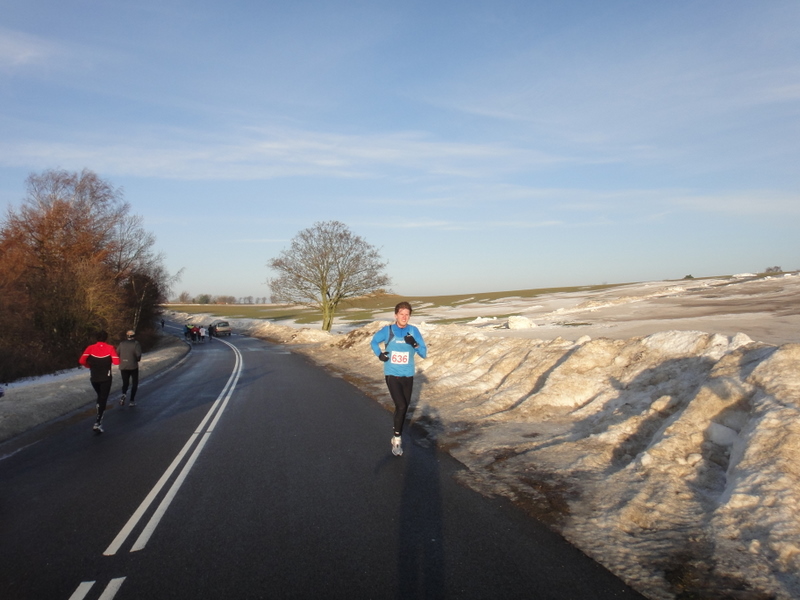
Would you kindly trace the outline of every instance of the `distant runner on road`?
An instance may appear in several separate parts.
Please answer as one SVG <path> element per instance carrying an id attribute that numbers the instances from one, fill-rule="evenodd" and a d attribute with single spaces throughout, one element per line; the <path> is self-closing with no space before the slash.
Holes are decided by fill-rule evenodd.
<path id="1" fill-rule="evenodd" d="M 411 305 L 407 302 L 400 302 L 394 309 L 395 323 L 379 330 L 372 338 L 371 345 L 374 353 L 384 364 L 384 374 L 389 392 L 395 405 L 394 421 L 393 422 L 392 453 L 396 456 L 402 456 L 402 432 L 407 411 L 411 401 L 415 371 L 414 358 L 417 353 L 422 359 L 427 357 L 427 348 L 420 332 L 416 327 L 408 323 L 412 310 Z M 380 344 L 385 347 L 382 352 Z"/>
<path id="2" fill-rule="evenodd" d="M 139 365 L 142 355 L 142 348 L 138 341 L 135 340 L 135 332 L 129 329 L 126 333 L 126 340 L 121 341 L 116 350 L 120 360 L 120 371 L 122 379 L 122 392 L 119 402 L 122 407 L 125 403 L 129 386 L 130 384 L 130 391 L 129 406 L 136 406 L 136 394 L 138 389 L 139 371 Z"/>

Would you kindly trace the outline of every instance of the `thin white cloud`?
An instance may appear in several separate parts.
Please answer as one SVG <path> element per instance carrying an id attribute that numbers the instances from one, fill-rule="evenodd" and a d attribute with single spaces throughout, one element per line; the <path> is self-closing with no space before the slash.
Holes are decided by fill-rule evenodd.
<path id="1" fill-rule="evenodd" d="M 419 220 L 404 219 L 385 222 L 363 222 L 358 224 L 360 225 L 384 229 L 401 229 L 405 230 L 416 229 L 445 230 L 461 230 L 469 228 L 467 224 L 451 220 Z"/>
<path id="2" fill-rule="evenodd" d="M 289 241 L 288 239 L 272 238 L 243 238 L 241 239 L 236 239 L 224 240 L 223 243 L 236 244 L 264 244 L 281 243 L 285 243 Z"/>
<path id="3" fill-rule="evenodd" d="M 97 135 L 83 141 L 59 142 L 25 140 L 0 142 L 0 164 L 16 167 L 45 168 L 54 165 L 74 169 L 90 165 L 97 171 L 113 174 L 195 180 L 219 179 L 252 180 L 307 175 L 346 178 L 384 177 L 393 171 L 472 178 L 543 167 L 563 162 L 563 158 L 528 149 L 499 144 L 442 142 L 422 133 L 389 133 L 382 135 L 351 135 L 295 130 L 276 130 L 260 129 L 229 137 L 199 135 L 193 132 L 172 130 L 144 136 L 115 133 L 99 139 Z"/>
<path id="4" fill-rule="evenodd" d="M 57 44 L 39 37 L 21 32 L 0 28 L 0 68 L 7 70 L 26 66 L 41 65 L 45 64 L 60 54 L 61 48 Z"/>
<path id="5" fill-rule="evenodd" d="M 671 198 L 671 203 L 686 210 L 716 213 L 722 213 L 740 216 L 800 216 L 800 195 L 788 192 L 765 190 L 753 190 L 745 192 L 724 193 L 701 195 L 702 194 L 682 195 Z"/>
<path id="6" fill-rule="evenodd" d="M 454 220 L 426 220 L 422 219 L 414 220 L 403 219 L 398 221 L 385 222 L 363 222 L 358 225 L 386 229 L 419 230 L 458 231 L 483 231 L 491 229 L 529 229 L 562 226 L 563 222 L 555 220 L 495 220 L 491 219 L 483 220 L 466 219 L 462 221 Z"/>
<path id="7" fill-rule="evenodd" d="M 448 219 L 427 218 L 405 219 L 391 224 L 364 223 L 369 226 L 403 229 L 459 230 L 518 229 L 549 227 L 593 227 L 624 223 L 660 223 L 679 214 L 699 212 L 741 216 L 792 217 L 800 214 L 800 195 L 777 190 L 753 190 L 705 193 L 683 189 L 614 189 L 540 188 L 499 184 L 479 184 L 475 185 L 455 186 L 447 192 L 447 202 L 441 194 L 428 199 L 422 196 L 411 199 L 382 197 L 376 204 L 391 204 L 399 206 L 413 206 L 416 214 L 448 214 Z M 474 219 L 475 213 L 487 213 L 486 219 Z M 513 214 L 516 218 L 504 218 L 491 216 Z M 459 214 L 463 215 L 462 220 L 454 216 Z M 461 207 L 457 212 L 452 209 L 456 206 Z"/>
<path id="8" fill-rule="evenodd" d="M 793 40 L 776 43 L 773 37 L 797 28 L 790 20 L 782 22 L 765 10 L 770 36 L 760 41 L 756 35 L 733 35 L 737 27 L 721 28 L 717 35 L 679 19 L 655 28 L 656 21 L 640 24 L 652 27 L 650 37 L 637 28 L 622 29 L 614 39 L 596 32 L 590 37 L 593 51 L 577 51 L 587 40 L 565 34 L 531 38 L 530 45 L 508 54 L 491 56 L 418 91 L 416 99 L 441 109 L 479 118 L 483 126 L 507 128 L 515 137 L 550 141 L 550 148 L 567 148 L 565 155 L 637 164 L 656 160 L 706 164 L 715 160 L 709 146 L 731 147 L 729 136 L 735 135 L 742 145 L 752 141 L 753 133 L 766 128 L 765 112 L 778 119 L 783 112 L 787 121 L 794 121 L 800 96 L 800 72 L 793 54 Z M 759 24 L 737 23 L 742 32 L 760 31 Z M 792 137 L 784 131 L 768 129 L 774 138 Z"/>

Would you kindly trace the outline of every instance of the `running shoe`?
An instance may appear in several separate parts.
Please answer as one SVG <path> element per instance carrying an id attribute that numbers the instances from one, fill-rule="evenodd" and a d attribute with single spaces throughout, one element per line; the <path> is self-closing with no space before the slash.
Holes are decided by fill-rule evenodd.
<path id="1" fill-rule="evenodd" d="M 102 433 L 105 431 L 104 430 L 101 423 L 97 422 L 96 422 L 93 427 L 93 431 L 95 431 L 97 433 Z"/>
<path id="2" fill-rule="evenodd" d="M 129 406 L 136 406 L 136 402 L 134 401 L 130 401 L 129 404 Z"/>
<path id="3" fill-rule="evenodd" d="M 119 401 L 120 406 L 122 406 L 125 404 L 126 398 L 126 394 L 124 393 L 123 392 Z"/>
<path id="4" fill-rule="evenodd" d="M 392 451 L 393 455 L 398 456 L 402 456 L 403 452 L 401 441 L 401 436 L 393 436 L 391 441 L 392 447 Z"/>

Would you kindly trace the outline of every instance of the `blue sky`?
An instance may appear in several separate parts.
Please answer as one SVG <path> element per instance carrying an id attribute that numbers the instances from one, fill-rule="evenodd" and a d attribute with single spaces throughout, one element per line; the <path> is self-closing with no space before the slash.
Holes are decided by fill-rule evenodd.
<path id="1" fill-rule="evenodd" d="M 35 0 L 0 2 L 0 207 L 19 205 L 28 175 L 45 169 L 92 170 L 118 187 L 155 236 L 171 272 L 185 269 L 174 293 L 268 297 L 266 261 L 277 255 L 297 232 L 319 221 L 337 219 L 381 249 L 395 292 L 408 295 L 461 293 L 731 274 L 773 267 L 800 269 L 800 3 L 795 0 L 744 1 L 447 1 L 433 2 L 136 0 Z"/>

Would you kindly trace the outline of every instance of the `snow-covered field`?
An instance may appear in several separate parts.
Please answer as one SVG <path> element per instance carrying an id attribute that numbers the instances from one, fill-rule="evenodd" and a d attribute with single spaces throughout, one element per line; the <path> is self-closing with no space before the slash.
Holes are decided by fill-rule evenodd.
<path id="1" fill-rule="evenodd" d="M 566 538 L 650 598 L 800 598 L 800 292 L 800 275 L 764 279 L 742 276 L 732 279 L 637 284 L 596 292 L 554 294 L 533 299 L 508 298 L 492 302 L 466 302 L 454 308 L 416 307 L 411 321 L 421 329 L 429 348 L 429 359 L 419 361 L 411 418 L 464 465 L 463 482 L 484 493 L 504 495 L 563 534 Z M 370 337 L 392 314 L 382 315 L 383 320 L 358 329 L 337 321 L 338 334 L 261 321 L 232 321 L 233 330 L 283 343 L 353 382 L 388 408 L 391 404 L 383 382 L 381 364 L 369 350 Z M 176 318 L 206 322 L 209 317 L 175 314 Z M 467 319 L 466 325 L 437 324 L 438 320 Z"/>

